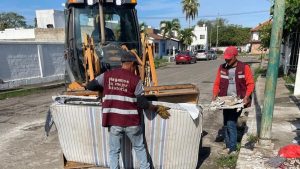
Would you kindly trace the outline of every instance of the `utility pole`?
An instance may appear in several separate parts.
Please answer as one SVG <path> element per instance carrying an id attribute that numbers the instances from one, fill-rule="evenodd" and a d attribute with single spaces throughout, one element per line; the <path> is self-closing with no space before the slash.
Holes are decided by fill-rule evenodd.
<path id="1" fill-rule="evenodd" d="M 264 146 L 267 146 L 271 144 L 271 132 L 273 115 L 274 107 L 274 103 L 277 83 L 280 54 L 280 44 L 281 46 L 283 28 L 285 9 L 285 0 L 275 0 L 274 9 L 274 15 L 273 19 L 271 36 L 270 49 L 268 65 L 266 80 L 265 86 L 264 101 L 262 114 L 260 134 L 260 138 L 259 143 Z"/>
<path id="2" fill-rule="evenodd" d="M 209 37 L 210 41 L 210 43 L 209 41 L 210 45 L 209 44 L 210 48 L 211 49 L 211 42 L 212 30 L 212 26 L 210 26 L 210 39 Z"/>
<path id="3" fill-rule="evenodd" d="M 217 22 L 216 20 L 217 24 L 217 30 L 216 43 L 216 51 L 218 47 L 218 35 L 219 21 L 219 14 L 218 12 Z"/>

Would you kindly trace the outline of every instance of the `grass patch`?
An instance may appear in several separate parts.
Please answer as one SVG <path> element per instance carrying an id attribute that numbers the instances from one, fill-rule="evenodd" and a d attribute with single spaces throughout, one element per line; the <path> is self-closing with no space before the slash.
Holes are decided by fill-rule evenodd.
<path id="1" fill-rule="evenodd" d="M 294 84 L 296 79 L 296 76 L 293 74 L 289 74 L 291 75 L 284 76 L 283 79 L 284 79 L 286 84 Z"/>
<path id="2" fill-rule="evenodd" d="M 0 100 L 2 100 L 8 98 L 23 96 L 25 96 L 30 95 L 34 93 L 38 93 L 42 92 L 42 89 L 33 88 L 29 88 L 27 89 L 22 89 L 10 91 L 5 92 L 1 92 L 0 95 Z"/>
<path id="3" fill-rule="evenodd" d="M 250 134 L 247 139 L 248 142 L 255 143 L 259 140 L 259 137 L 255 135 L 251 134 Z"/>
<path id="4" fill-rule="evenodd" d="M 257 67 L 254 71 L 254 78 L 256 82 L 257 80 L 257 78 L 261 75 L 265 75 L 267 70 L 263 68 L 258 67 L 258 69 Z"/>
<path id="5" fill-rule="evenodd" d="M 226 168 L 234 169 L 235 168 L 238 157 L 238 154 L 241 148 L 241 143 L 238 143 L 237 146 L 237 151 L 236 149 L 237 154 L 233 155 L 223 155 L 220 157 L 216 159 L 216 162 L 219 167 Z"/>
<path id="6" fill-rule="evenodd" d="M 219 167 L 234 169 L 235 168 L 238 157 L 237 153 L 236 155 L 234 155 L 222 156 L 217 159 L 216 162 Z"/>
<path id="7" fill-rule="evenodd" d="M 155 66 L 155 68 L 162 67 L 162 66 L 166 66 L 168 62 L 168 60 L 166 59 L 161 59 L 155 58 L 154 62 Z"/>
<path id="8" fill-rule="evenodd" d="M 296 76 L 293 74 L 288 74 L 290 75 L 283 76 L 283 80 L 284 78 L 286 88 L 291 92 L 289 93 L 293 93 L 294 89 L 295 79 L 296 81 Z"/>
<path id="9" fill-rule="evenodd" d="M 57 83 L 49 85 L 41 85 L 33 87 L 31 86 L 23 86 L 23 88 L 11 89 L 0 91 L 0 100 L 2 100 L 8 98 L 23 96 L 31 95 L 32 94 L 41 93 L 45 90 L 47 89 L 51 89 L 59 87 L 64 86 L 64 83 L 60 81 L 57 82 Z"/>

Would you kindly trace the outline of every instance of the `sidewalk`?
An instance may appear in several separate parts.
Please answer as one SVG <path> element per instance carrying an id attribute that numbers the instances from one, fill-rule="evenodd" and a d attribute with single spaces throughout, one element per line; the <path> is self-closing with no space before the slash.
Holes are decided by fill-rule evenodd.
<path id="1" fill-rule="evenodd" d="M 259 77 L 256 83 L 256 88 L 253 97 L 252 107 L 249 110 L 249 115 L 247 120 L 248 132 L 244 135 L 241 143 L 241 147 L 236 167 L 238 169 L 259 169 L 272 168 L 265 165 L 265 162 L 271 158 L 276 156 L 279 149 L 284 146 L 289 144 L 296 143 L 300 143 L 300 133 L 296 131 L 300 130 L 300 110 L 299 99 L 293 97 L 285 86 L 285 82 L 282 78 L 278 78 L 275 100 L 275 105 L 273 114 L 272 133 L 272 144 L 268 147 L 262 147 L 258 144 L 253 144 L 253 140 L 258 136 L 260 127 L 261 119 L 262 108 L 264 96 L 265 78 L 263 77 Z"/>

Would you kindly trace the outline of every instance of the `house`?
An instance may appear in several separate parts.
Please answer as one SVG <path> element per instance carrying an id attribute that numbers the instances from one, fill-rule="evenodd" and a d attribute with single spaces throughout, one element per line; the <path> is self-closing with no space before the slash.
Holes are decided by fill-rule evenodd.
<path id="1" fill-rule="evenodd" d="M 65 25 L 64 17 L 64 13 L 63 11 L 53 10 L 36 10 L 36 14 L 37 28 L 26 29 L 24 28 L 10 28 L 3 30 L 5 31 L 0 31 L 0 41 L 18 41 L 45 42 L 58 42 L 63 43 L 65 39 L 65 33 L 64 29 Z"/>
<path id="2" fill-rule="evenodd" d="M 47 10 L 36 10 L 36 14 L 37 28 L 64 28 L 65 26 L 65 20 L 64 11 L 55 10 L 51 9 Z"/>
<path id="3" fill-rule="evenodd" d="M 54 19 L 56 15 L 54 10 L 49 10 L 47 14 L 41 15 L 37 10 L 37 22 L 38 28 L 31 29 L 19 28 L 10 28 L 0 32 L 0 49 L 2 52 L 1 56 L 0 77 L 4 83 L 0 85 L 0 90 L 14 88 L 19 86 L 44 83 L 63 80 L 65 77 L 65 69 L 64 48 L 65 33 L 64 28 L 64 21 Z M 63 14 L 62 10 L 59 14 Z M 65 17 L 57 17 L 63 19 Z"/>
<path id="4" fill-rule="evenodd" d="M 250 49 L 250 53 L 253 54 L 261 54 L 263 52 L 268 52 L 268 50 L 264 51 L 261 47 L 261 43 L 260 36 L 259 34 L 262 27 L 264 26 L 272 23 L 272 20 L 271 19 L 266 21 L 262 23 L 261 23 L 255 27 L 250 30 L 251 31 L 251 35 L 250 44 L 251 45 Z"/>
<path id="5" fill-rule="evenodd" d="M 151 28 L 147 28 L 146 31 L 149 38 L 149 42 L 154 44 L 154 57 L 157 57 L 162 58 L 163 56 L 172 55 L 174 50 L 174 53 L 181 49 L 181 44 L 179 40 L 175 38 L 162 38 L 164 37 L 160 34 L 159 30 Z"/>
<path id="6" fill-rule="evenodd" d="M 193 37 L 193 42 L 192 42 L 190 50 L 194 51 L 195 50 L 202 49 L 206 49 L 207 51 L 208 47 L 208 33 L 207 26 L 205 26 L 205 24 L 201 27 L 197 25 L 194 28 L 193 32 L 196 37 Z"/>

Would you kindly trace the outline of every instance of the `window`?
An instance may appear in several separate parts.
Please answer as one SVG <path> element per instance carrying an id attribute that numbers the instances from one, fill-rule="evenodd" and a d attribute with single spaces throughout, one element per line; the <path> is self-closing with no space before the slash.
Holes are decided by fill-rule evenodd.
<path id="1" fill-rule="evenodd" d="M 205 35 L 200 35 L 200 39 L 205 39 Z"/>
<path id="2" fill-rule="evenodd" d="M 125 43 L 129 49 L 137 49 L 138 41 L 138 33 L 136 32 L 135 19 L 133 16 L 133 11 L 129 8 L 124 8 L 117 6 L 108 6 L 104 6 L 105 31 L 106 35 L 105 36 L 106 41 L 112 41 L 116 43 L 124 44 Z M 75 26 L 77 43 L 77 47 L 81 49 L 85 34 L 92 36 L 95 42 L 97 43 L 100 41 L 99 14 L 98 6 L 89 6 L 84 8 L 76 8 L 75 15 Z"/>

